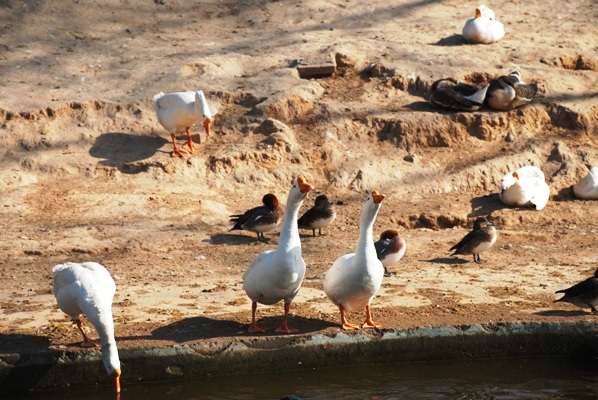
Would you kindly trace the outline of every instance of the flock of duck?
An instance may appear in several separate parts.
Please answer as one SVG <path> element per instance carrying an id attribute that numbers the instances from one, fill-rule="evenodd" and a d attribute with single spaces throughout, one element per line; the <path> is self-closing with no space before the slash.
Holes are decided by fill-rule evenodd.
<path id="1" fill-rule="evenodd" d="M 332 203 L 325 194 L 316 197 L 314 206 L 299 217 L 299 211 L 308 194 L 314 187 L 303 175 L 292 181 L 284 213 L 276 196 L 270 193 L 262 198 L 263 205 L 231 217 L 232 230 L 246 230 L 256 233 L 258 241 L 265 241 L 264 233 L 277 227 L 282 222 L 277 248 L 259 253 L 243 275 L 243 287 L 252 304 L 251 322 L 247 331 L 254 333 L 266 332 L 266 328 L 258 324 L 257 304 L 271 305 L 283 301 L 284 317 L 276 332 L 295 333 L 297 329 L 289 326 L 288 318 L 291 305 L 301 286 L 306 269 L 302 254 L 299 229 L 311 230 L 314 236 L 336 219 L 336 213 Z M 326 273 L 323 280 L 323 288 L 329 300 L 339 308 L 341 328 L 348 329 L 383 326 L 372 319 L 371 302 L 380 288 L 384 276 L 389 274 L 387 267 L 397 263 L 405 254 L 407 243 L 396 230 L 385 230 L 377 242 L 373 241 L 373 226 L 385 196 L 377 190 L 372 190 L 363 203 L 360 216 L 359 231 L 355 252 L 337 258 Z M 83 337 L 82 347 L 91 347 L 99 345 L 87 336 L 82 328 L 81 315 L 85 315 L 99 334 L 103 362 L 115 390 L 120 393 L 121 368 L 114 333 L 114 326 L 111 308 L 116 286 L 107 269 L 95 262 L 74 263 L 70 262 L 53 267 L 53 291 L 59 308 L 74 320 Z M 462 111 L 474 111 L 486 104 L 495 110 L 509 110 L 528 103 L 537 93 L 537 84 L 525 84 L 517 71 L 505 76 L 497 77 L 481 88 L 461 83 L 452 78 L 441 79 L 433 84 L 429 102 L 435 106 Z M 172 155 L 181 157 L 196 150 L 189 129 L 200 120 L 209 136 L 212 114 L 202 90 L 154 95 L 154 102 L 159 123 L 170 133 L 174 149 Z M 503 176 L 499 190 L 499 199 L 508 206 L 544 208 L 549 200 L 550 190 L 540 169 L 533 166 L 526 166 Z M 493 246 L 497 238 L 497 232 L 488 217 L 479 217 L 475 222 L 472 231 L 450 249 L 453 255 L 472 255 L 475 263 L 481 263 L 480 254 Z M 492 43 L 504 37 L 504 28 L 489 8 L 481 6 L 476 9 L 476 17 L 468 20 L 463 29 L 463 37 L 471 43 Z M 594 276 L 570 288 L 556 292 L 565 294 L 558 301 L 566 301 L 581 307 L 589 307 L 595 314 L 598 301 L 598 269 Z M 598 199 L 598 168 L 595 167 L 573 187 L 575 196 L 585 199 Z M 365 310 L 365 321 L 360 325 L 347 321 L 347 312 Z M 177 132 L 186 132 L 187 141 L 181 148 L 176 145 Z"/>

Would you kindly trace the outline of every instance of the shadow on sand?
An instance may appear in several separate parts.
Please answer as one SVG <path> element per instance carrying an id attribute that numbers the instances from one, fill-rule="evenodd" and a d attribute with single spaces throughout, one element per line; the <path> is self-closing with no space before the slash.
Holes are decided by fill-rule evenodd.
<path id="1" fill-rule="evenodd" d="M 152 333 L 152 338 L 159 340 L 171 340 L 179 343 L 196 340 L 224 337 L 238 337 L 243 338 L 255 335 L 247 332 L 248 325 L 237 321 L 223 320 L 219 320 L 206 317 L 193 317 L 180 320 L 156 329 Z M 320 331 L 337 325 L 325 320 L 295 316 L 289 317 L 289 326 L 299 329 L 300 334 L 310 333 Z M 258 321 L 261 326 L 269 330 L 262 334 L 254 334 L 261 337 L 270 336 L 288 337 L 293 336 L 283 333 L 276 333 L 275 330 L 282 322 L 283 316 L 264 317 Z M 248 316 L 250 315 L 250 307 L 246 307 Z"/>

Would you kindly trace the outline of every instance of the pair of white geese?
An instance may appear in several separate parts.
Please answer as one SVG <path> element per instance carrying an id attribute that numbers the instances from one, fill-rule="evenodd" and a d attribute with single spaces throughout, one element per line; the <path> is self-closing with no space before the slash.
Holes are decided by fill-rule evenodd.
<path id="1" fill-rule="evenodd" d="M 524 166 L 511 173 L 506 174 L 501 180 L 499 192 L 499 197 L 502 202 L 508 206 L 523 207 L 534 207 L 538 210 L 544 209 L 549 199 L 550 193 L 549 187 L 545 181 L 545 177 L 542 171 L 538 167 L 532 166 Z M 576 198 L 586 200 L 598 200 L 598 167 L 592 167 L 587 174 L 577 182 L 573 187 L 573 192 Z"/>

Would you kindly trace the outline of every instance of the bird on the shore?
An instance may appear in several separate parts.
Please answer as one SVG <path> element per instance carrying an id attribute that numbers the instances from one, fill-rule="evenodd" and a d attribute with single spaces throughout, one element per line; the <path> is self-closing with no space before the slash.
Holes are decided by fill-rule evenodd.
<path id="1" fill-rule="evenodd" d="M 592 277 L 588 278 L 581 282 L 567 289 L 555 291 L 558 293 L 564 293 L 564 296 L 559 299 L 555 300 L 555 302 L 567 302 L 572 304 L 581 308 L 590 308 L 593 314 L 598 314 L 598 310 L 594 307 L 598 304 L 598 268 Z"/>
<path id="2" fill-rule="evenodd" d="M 272 193 L 268 193 L 262 197 L 263 205 L 248 210 L 241 214 L 230 215 L 230 222 L 234 222 L 233 227 L 228 231 L 237 230 L 245 230 L 257 233 L 257 241 L 265 241 L 264 232 L 270 231 L 280 224 L 284 212 L 276 196 Z"/>
<path id="3" fill-rule="evenodd" d="M 573 190 L 576 197 L 580 199 L 594 200 L 598 200 L 598 167 L 592 167 L 586 176 L 582 178 L 574 185 Z"/>
<path id="4" fill-rule="evenodd" d="M 474 18 L 468 19 L 465 24 L 462 31 L 462 35 L 467 42 L 477 44 L 488 44 L 496 42 L 503 38 L 505 34 L 504 25 L 496 19 L 494 12 L 485 5 L 481 5 L 476 8 Z"/>
<path id="5" fill-rule="evenodd" d="M 522 81 L 520 73 L 515 71 L 506 76 L 502 76 L 490 81 L 488 90 L 486 96 L 486 102 L 490 108 L 501 111 L 506 111 L 523 106 L 531 102 L 539 89 L 537 83 L 527 84 Z"/>
<path id="6" fill-rule="evenodd" d="M 453 78 L 443 78 L 434 82 L 431 87 L 429 99 L 430 104 L 436 107 L 452 110 L 463 111 L 475 111 L 480 109 L 484 102 L 489 85 L 486 85 L 480 88 L 460 82 Z"/>
<path id="7" fill-rule="evenodd" d="M 174 149 L 171 156 L 184 157 L 187 152 L 193 153 L 196 149 L 192 140 L 191 131 L 191 127 L 200 120 L 203 125 L 207 136 L 210 135 L 212 120 L 212 115 L 203 91 L 194 91 L 176 92 L 167 94 L 161 93 L 156 94 L 153 98 L 156 113 L 159 123 L 170 133 Z M 176 142 L 176 133 L 186 132 L 188 140 L 183 146 L 183 148 L 178 148 Z"/>
<path id="8" fill-rule="evenodd" d="M 289 327 L 287 321 L 291 303 L 297 294 L 303 281 L 306 269 L 305 263 L 302 257 L 301 243 L 297 223 L 298 212 L 305 198 L 313 187 L 303 176 L 299 176 L 293 183 L 288 195 L 284 219 L 281 229 L 278 245 L 275 250 L 268 250 L 258 254 L 243 276 L 243 288 L 252 302 L 252 320 L 247 332 L 254 333 L 265 332 L 266 329 L 258 325 L 256 317 L 257 304 L 272 305 L 284 299 L 284 316 L 282 324 L 277 328 L 275 332 L 290 333 L 296 333 L 297 329 Z"/>
<path id="9" fill-rule="evenodd" d="M 366 319 L 361 327 L 382 327 L 382 325 L 372 320 L 370 305 L 373 298 L 380 287 L 383 279 L 384 269 L 377 257 L 373 239 L 373 225 L 385 195 L 374 189 L 367 197 L 363 205 L 360 218 L 359 235 L 356 252 L 344 255 L 338 258 L 326 273 L 323 282 L 324 291 L 328 297 L 339 309 L 342 329 L 358 329 L 360 325 L 349 323 L 346 318 L 345 313 L 357 310 L 365 309 Z"/>
<path id="10" fill-rule="evenodd" d="M 314 206 L 307 210 L 298 220 L 299 229 L 312 230 L 313 236 L 316 236 L 316 229 L 318 230 L 318 234 L 322 235 L 321 229 L 331 224 L 336 219 L 336 212 L 332 203 L 327 196 L 322 194 L 322 195 L 317 196 L 314 202 Z"/>
<path id="11" fill-rule="evenodd" d="M 374 243 L 378 259 L 380 260 L 384 268 L 384 276 L 389 276 L 392 274 L 388 272 L 388 267 L 397 263 L 405 254 L 407 246 L 405 239 L 400 236 L 397 230 L 386 230 L 381 233 L 379 240 Z"/>
<path id="12" fill-rule="evenodd" d="M 97 347 L 97 343 L 90 339 L 85 333 L 82 326 L 81 317 L 83 313 L 99 333 L 102 358 L 105 369 L 111 380 L 114 389 L 118 394 L 120 390 L 120 384 L 121 368 L 114 331 L 114 325 L 111 306 L 116 289 L 115 283 L 106 268 L 95 262 L 76 263 L 68 262 L 53 267 L 53 291 L 58 305 L 61 310 L 72 318 L 83 336 L 82 347 Z"/>
<path id="13" fill-rule="evenodd" d="M 455 251 L 450 255 L 473 255 L 474 262 L 479 264 L 485 262 L 480 259 L 480 253 L 490 249 L 495 243 L 497 239 L 497 233 L 496 229 L 488 219 L 484 217 L 479 217 L 474 221 L 473 229 L 456 244 L 449 249 L 451 251 Z"/>
<path id="14" fill-rule="evenodd" d="M 534 207 L 538 210 L 542 210 L 546 205 L 550 196 L 550 189 L 545 180 L 544 174 L 538 167 L 532 166 L 525 166 L 503 176 L 499 189 L 499 198 L 505 205 L 517 207 Z"/>

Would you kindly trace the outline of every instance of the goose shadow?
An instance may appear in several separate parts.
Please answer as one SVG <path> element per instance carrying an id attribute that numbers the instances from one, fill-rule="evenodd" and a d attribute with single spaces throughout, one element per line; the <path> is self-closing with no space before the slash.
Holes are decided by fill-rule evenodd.
<path id="1" fill-rule="evenodd" d="M 471 210 L 470 216 L 473 217 L 487 216 L 492 214 L 495 211 L 503 209 L 508 208 L 500 199 L 497 193 L 475 197 L 471 201 Z"/>
<path id="2" fill-rule="evenodd" d="M 468 45 L 468 43 L 461 34 L 454 34 L 452 35 L 441 39 L 432 45 L 441 46 L 457 46 Z"/>
<path id="3" fill-rule="evenodd" d="M 227 320 L 219 320 L 206 317 L 196 317 L 186 318 L 158 328 L 151 332 L 152 338 L 159 340 L 170 340 L 179 343 L 195 340 L 228 337 L 245 337 L 249 336 L 272 337 L 293 337 L 293 335 L 275 332 L 275 329 L 282 323 L 283 315 L 260 318 L 258 321 L 261 326 L 268 329 L 265 333 L 257 334 L 251 334 L 247 332 L 249 324 Z M 313 333 L 337 325 L 325 320 L 296 316 L 292 316 L 289 321 L 289 325 L 300 330 L 299 334 Z"/>
<path id="4" fill-rule="evenodd" d="M 440 110 L 437 108 L 432 107 L 430 103 L 427 101 L 417 101 L 404 105 L 404 107 L 413 111 L 428 112 L 438 112 L 442 113 L 451 114 L 451 112 L 447 110 Z"/>
<path id="5" fill-rule="evenodd" d="M 243 244 L 262 243 L 269 244 L 272 238 L 265 236 L 265 242 L 257 240 L 257 236 L 252 236 L 241 234 L 221 233 L 220 233 L 209 236 L 211 237 L 207 240 L 205 240 L 211 244 L 238 245 Z"/>
<path id="6" fill-rule="evenodd" d="M 61 351 L 55 350 L 50 347 L 51 343 L 48 337 L 21 334 L 0 334 L 0 354 L 11 355 L 19 355 L 19 360 L 12 363 L 12 368 L 5 369 L 5 373 L 0 379 L 4 394 L 11 395 L 29 394 L 31 390 L 37 386 L 38 382 L 46 377 L 49 371 L 53 369 L 60 358 Z"/>
<path id="7" fill-rule="evenodd" d="M 142 172 L 143 169 L 135 168 L 129 164 L 152 158 L 168 141 L 164 138 L 159 136 L 149 135 L 136 135 L 118 132 L 109 132 L 98 136 L 88 153 L 93 157 L 102 159 L 99 164 L 117 168 L 124 173 L 135 173 Z"/>
<path id="8" fill-rule="evenodd" d="M 425 260 L 421 260 L 421 261 L 440 264 L 455 265 L 460 265 L 469 263 L 469 261 L 460 258 L 454 257 L 438 257 L 433 259 Z"/>
<path id="9" fill-rule="evenodd" d="M 556 317 L 574 317 L 592 315 L 591 313 L 586 312 L 582 310 L 547 310 L 543 311 L 534 312 L 533 314 L 541 316 Z"/>

